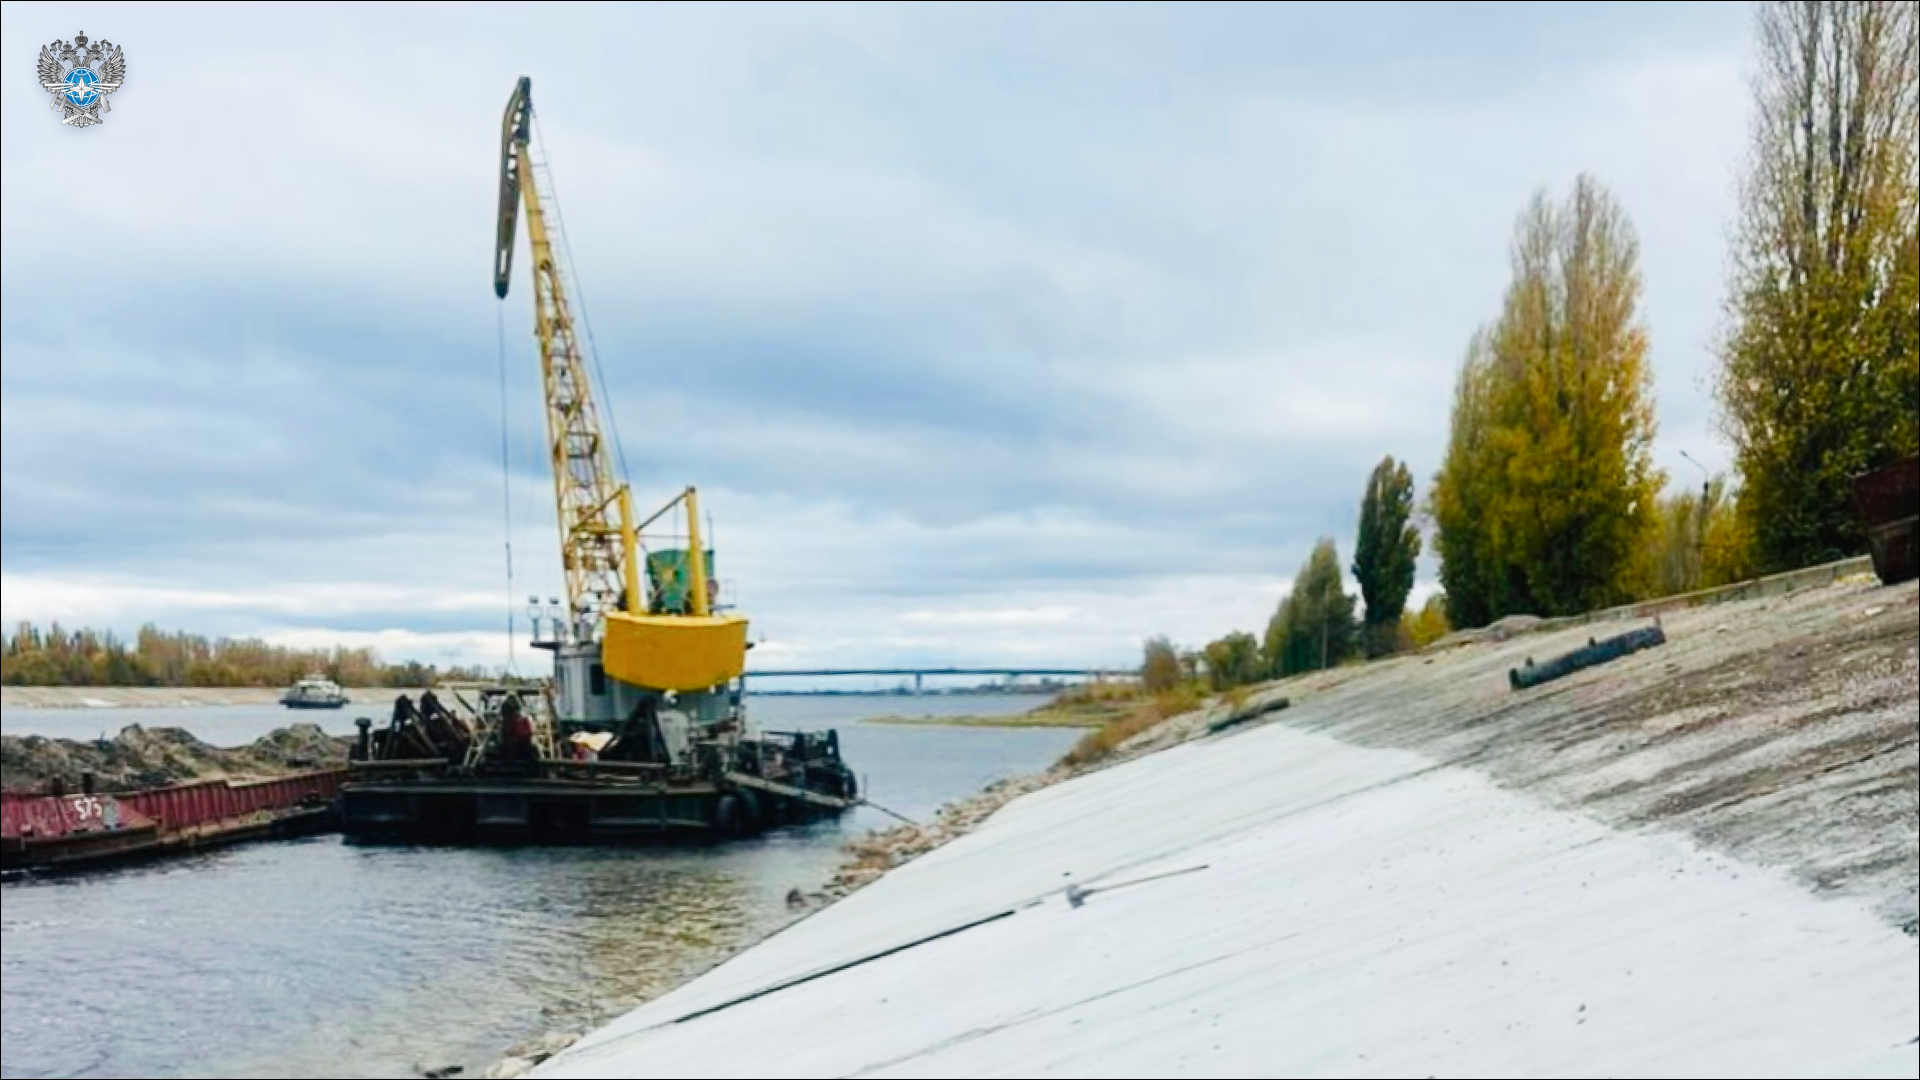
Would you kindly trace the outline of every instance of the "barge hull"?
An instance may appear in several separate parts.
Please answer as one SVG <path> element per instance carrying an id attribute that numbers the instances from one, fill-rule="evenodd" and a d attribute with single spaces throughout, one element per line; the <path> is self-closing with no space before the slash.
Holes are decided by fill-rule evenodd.
<path id="1" fill-rule="evenodd" d="M 706 784 L 636 787 L 573 785 L 552 782 L 449 779 L 348 784 L 341 789 L 340 827 L 349 837 L 373 840 L 415 840 L 431 842 L 522 844 L 640 843 L 672 839 L 721 838 L 756 834 L 768 828 L 838 814 L 854 803 L 806 791 L 804 798 L 787 794 L 781 785 L 743 786 Z"/>
<path id="2" fill-rule="evenodd" d="M 334 797 L 347 774 L 340 768 L 252 782 L 210 780 L 134 792 L 51 796 L 9 792 L 0 806 L 0 866 L 11 872 L 79 869 L 236 843 L 328 831 L 335 826 Z"/>
<path id="3" fill-rule="evenodd" d="M 332 806 L 299 808 L 281 813 L 213 823 L 198 828 L 164 832 L 153 830 L 81 835 L 65 838 L 21 842 L 9 837 L 0 848 L 0 864 L 8 872 L 43 873 L 100 868 L 248 842 L 311 835 L 332 831 L 336 824 Z"/>

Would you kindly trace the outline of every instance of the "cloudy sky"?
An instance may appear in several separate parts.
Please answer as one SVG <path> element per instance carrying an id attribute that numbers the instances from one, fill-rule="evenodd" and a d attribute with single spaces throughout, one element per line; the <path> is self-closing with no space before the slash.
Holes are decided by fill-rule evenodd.
<path id="1" fill-rule="evenodd" d="M 1443 450 L 1452 379 L 1469 334 L 1498 311 L 1512 221 L 1531 191 L 1592 171 L 1618 195 L 1640 231 L 1663 463 L 1678 484 L 1726 462 L 1706 387 L 1745 120 L 1750 12 L 1741 4 L 1386 4 L 1038 6 L 161 6 L 7 3 L 0 40 L 0 558 L 3 617 L 375 645 L 392 658 L 505 661 L 508 534 L 518 597 L 561 587 L 523 250 L 505 303 L 489 287 L 500 113 L 517 75 L 527 74 L 637 501 L 651 507 L 693 482 L 714 517 L 721 582 L 753 618 L 759 665 L 906 663 L 1128 664 L 1152 632 L 1191 644 L 1263 624 L 1317 536 L 1350 542 L 1365 474 L 1384 453 L 1410 459 L 1423 491 Z M 63 128 L 34 76 L 39 45 L 83 31 L 125 47 L 129 75 L 102 127 Z M 504 327 L 510 485 L 502 492 L 500 354 Z"/>

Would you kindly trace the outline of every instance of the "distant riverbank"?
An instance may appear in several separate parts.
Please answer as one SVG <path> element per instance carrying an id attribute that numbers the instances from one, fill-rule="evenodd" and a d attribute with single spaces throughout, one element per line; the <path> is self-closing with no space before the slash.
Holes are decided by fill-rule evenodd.
<path id="1" fill-rule="evenodd" d="M 949 716 L 927 715 L 891 715 L 874 718 L 866 722 L 877 724 L 902 725 L 927 725 L 969 727 L 1038 727 L 1093 728 L 1102 726 L 1106 720 L 1081 714 L 1063 712 L 1043 707 L 1029 712 L 1005 715 L 971 715 Z"/>
<path id="2" fill-rule="evenodd" d="M 1101 728 L 1133 715 L 1147 699 L 1137 684 L 1089 685 L 1062 689 L 1028 711 L 953 715 L 928 712 L 915 715 L 904 713 L 878 717 L 867 721 L 875 724 L 987 727 Z"/>
<path id="3" fill-rule="evenodd" d="M 285 688 L 261 687 L 214 688 L 189 687 L 14 686 L 0 686 L 0 708 L 101 708 L 254 705 L 277 703 Z M 409 691 L 404 688 L 378 687 L 346 689 L 351 704 L 390 703 L 395 695 Z"/>
<path id="4" fill-rule="evenodd" d="M 1044 703 L 1024 712 L 997 714 L 965 714 L 957 715 L 923 714 L 916 715 L 898 714 L 876 717 L 866 722 L 877 724 L 958 726 L 963 727 L 997 727 L 1099 728 L 1127 714 L 1132 708 L 1132 702 L 1064 705 L 1050 698 Z"/>
<path id="5" fill-rule="evenodd" d="M 96 686 L 6 686 L 0 686 L 0 708 L 89 708 L 211 706 L 278 704 L 284 687 L 118 687 Z M 871 691 L 751 691 L 751 697 L 785 697 L 858 698 L 897 697 L 904 701 L 947 700 L 972 697 L 1021 698 L 1054 693 L 1047 689 L 1023 688 L 1013 691 L 991 690 L 947 691 L 923 696 Z M 397 694 L 418 692 L 417 688 L 395 687 L 346 688 L 351 704 L 390 703 Z M 900 722 L 919 722 L 916 717 L 902 716 Z M 1097 726 L 1098 721 L 1063 726 Z M 995 726 L 1035 726 L 1024 722 Z"/>

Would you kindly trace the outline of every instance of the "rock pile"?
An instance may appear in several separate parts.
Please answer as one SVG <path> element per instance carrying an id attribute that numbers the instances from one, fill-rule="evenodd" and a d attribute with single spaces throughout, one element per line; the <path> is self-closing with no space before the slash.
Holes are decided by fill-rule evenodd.
<path id="1" fill-rule="evenodd" d="M 542 1062 L 570 1046 L 582 1037 L 581 1032 L 557 1031 L 541 1035 L 513 1048 L 504 1058 L 487 1068 L 480 1076 L 489 1080 L 510 1080 L 524 1075 Z"/>
<path id="2" fill-rule="evenodd" d="M 0 786 L 20 790 L 43 789 L 50 781 L 59 780 L 70 790 L 78 790 L 82 774 L 91 772 L 102 790 L 129 790 L 218 777 L 264 777 L 344 764 L 350 739 L 332 737 L 315 724 L 303 723 L 276 730 L 247 746 L 229 749 L 210 746 L 182 728 L 128 726 L 112 739 L 78 741 L 34 736 L 0 736 Z"/>
<path id="3" fill-rule="evenodd" d="M 864 836 L 847 843 L 848 859 L 829 882 L 825 891 L 830 899 L 840 898 L 874 881 L 886 872 L 969 832 L 1003 806 L 1021 796 L 1067 778 L 1067 772 L 1057 769 L 1042 774 L 999 781 L 971 797 L 944 806 L 929 824 L 903 825 Z"/>

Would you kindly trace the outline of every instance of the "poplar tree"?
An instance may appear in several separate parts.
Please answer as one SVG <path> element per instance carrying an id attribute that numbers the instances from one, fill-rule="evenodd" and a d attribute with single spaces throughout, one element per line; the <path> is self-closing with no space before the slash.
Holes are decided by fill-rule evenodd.
<path id="1" fill-rule="evenodd" d="M 1269 624 L 1263 645 L 1268 669 L 1277 677 L 1335 666 L 1352 654 L 1356 635 L 1353 598 L 1344 592 L 1337 549 L 1332 538 L 1321 538 L 1295 578 L 1290 593 L 1281 602 Z"/>
<path id="2" fill-rule="evenodd" d="M 1474 626 L 1513 612 L 1559 616 L 1630 600 L 1641 576 L 1637 569 L 1663 478 L 1650 461 L 1655 424 L 1646 332 L 1640 320 L 1637 240 L 1625 213 L 1598 182 L 1583 174 L 1559 206 L 1540 191 L 1518 219 L 1512 254 L 1513 274 L 1498 321 L 1474 338 L 1457 386 L 1449 448 L 1432 493 L 1449 615 L 1455 625 Z"/>
<path id="3" fill-rule="evenodd" d="M 1920 24 L 1913 2 L 1777 3 L 1763 4 L 1757 13 L 1758 58 L 1749 160 L 1742 178 L 1728 299 L 1730 326 L 1721 344 L 1717 390 L 1723 431 L 1732 443 L 1743 482 L 1739 510 L 1762 573 L 1834 559 L 1864 550 L 1864 537 L 1850 510 L 1850 476 L 1920 452 L 1920 233 L 1916 229 L 1916 147 L 1920 137 L 1920 66 L 1915 63 Z"/>
<path id="4" fill-rule="evenodd" d="M 1407 598 L 1413 585 L 1421 543 L 1419 530 L 1411 521 L 1414 505 L 1414 483 L 1408 466 L 1387 455 L 1372 472 L 1363 498 L 1352 570 L 1364 602 L 1365 645 L 1372 656 L 1392 651 Z"/>

